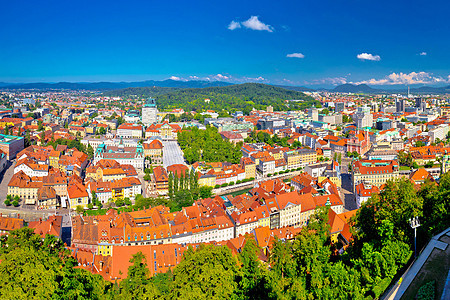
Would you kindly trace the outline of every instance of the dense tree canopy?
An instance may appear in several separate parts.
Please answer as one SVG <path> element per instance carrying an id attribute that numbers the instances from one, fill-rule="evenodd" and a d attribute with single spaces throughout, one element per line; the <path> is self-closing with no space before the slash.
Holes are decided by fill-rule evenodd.
<path id="1" fill-rule="evenodd" d="M 242 146 L 242 142 L 235 145 L 227 141 L 223 140 L 221 136 L 216 128 L 208 126 L 205 130 L 200 130 L 196 127 L 195 127 L 181 131 L 178 135 L 178 142 L 184 154 L 185 159 L 191 164 L 198 161 L 213 162 L 224 162 L 239 163 L 242 154 L 240 150 Z"/>
<path id="2" fill-rule="evenodd" d="M 186 111 L 199 111 L 214 110 L 219 112 L 223 110 L 230 111 L 242 111 L 247 114 L 254 108 L 259 109 L 266 109 L 270 104 L 277 111 L 296 110 L 310 107 L 319 102 L 301 92 L 286 89 L 279 87 L 269 85 L 254 83 L 246 83 L 221 87 L 194 88 L 180 89 L 153 87 L 137 88 L 130 88 L 105 92 L 105 95 L 112 96 L 130 97 L 136 95 L 142 97 L 156 97 L 159 109 L 183 108 Z M 300 100 L 298 101 L 286 103 L 285 100 Z M 205 103 L 205 99 L 211 100 Z"/>

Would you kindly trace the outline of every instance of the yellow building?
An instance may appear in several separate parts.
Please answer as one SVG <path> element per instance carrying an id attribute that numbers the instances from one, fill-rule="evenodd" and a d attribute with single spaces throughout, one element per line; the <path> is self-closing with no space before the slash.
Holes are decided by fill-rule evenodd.
<path id="1" fill-rule="evenodd" d="M 14 197 L 17 196 L 24 201 L 25 204 L 35 205 L 37 199 L 38 191 L 44 184 L 41 182 L 33 182 L 31 178 L 22 171 L 17 172 L 19 173 L 14 174 L 10 181 L 8 185 L 8 194 Z"/>
<path id="2" fill-rule="evenodd" d="M 328 178 L 332 183 L 339 187 L 341 187 L 341 179 L 338 177 L 327 177 L 322 176 L 318 177 L 318 182 L 320 183 L 324 180 Z"/>
<path id="3" fill-rule="evenodd" d="M 315 150 L 309 149 L 299 149 L 298 151 L 297 149 L 300 159 L 300 167 L 304 167 L 310 164 L 316 163 L 317 161 L 317 153 Z"/>
<path id="4" fill-rule="evenodd" d="M 161 141 L 155 139 L 155 140 L 151 141 L 150 143 L 146 142 L 143 143 L 144 152 L 144 156 L 146 157 L 150 157 L 152 162 L 152 164 L 162 164 L 163 152 L 163 145 Z"/>
<path id="5" fill-rule="evenodd" d="M 69 129 L 69 133 L 75 136 L 80 135 L 81 137 L 85 137 L 86 135 L 86 131 L 84 127 L 72 127 Z"/>
<path id="6" fill-rule="evenodd" d="M 240 166 L 241 164 L 241 168 L 243 168 L 245 172 L 245 178 L 247 179 L 252 178 L 256 178 L 256 164 L 251 158 L 245 157 L 247 158 L 242 158 L 241 161 Z M 259 159 L 258 162 L 259 164 Z"/>
<path id="7" fill-rule="evenodd" d="M 198 181 L 199 186 L 207 186 L 214 187 L 216 184 L 216 177 L 215 175 L 205 174 L 206 175 L 201 175 Z"/>
<path id="8" fill-rule="evenodd" d="M 85 129 L 87 134 L 95 134 L 96 132 L 96 128 L 98 128 L 94 125 L 92 124 L 88 126 Z"/>
<path id="9" fill-rule="evenodd" d="M 100 172 L 102 173 L 99 179 L 99 180 L 106 181 L 112 181 L 121 179 L 126 177 L 126 175 L 125 171 L 121 168 L 103 169 L 99 168 Z"/>
<path id="10" fill-rule="evenodd" d="M 49 155 L 49 166 L 54 168 L 59 169 L 59 164 L 58 162 L 60 158 L 61 154 L 61 152 L 59 151 L 51 151 Z"/>
<path id="11" fill-rule="evenodd" d="M 112 245 L 110 245 L 106 243 L 99 243 L 98 246 L 98 254 L 102 255 L 103 256 L 111 256 L 112 254 Z"/>
<path id="12" fill-rule="evenodd" d="M 80 183 L 73 183 L 75 184 L 71 184 L 68 188 L 68 194 L 70 203 L 70 207 L 75 210 L 77 206 L 81 206 L 86 209 L 89 202 L 89 196 L 87 192 L 85 186 Z"/>

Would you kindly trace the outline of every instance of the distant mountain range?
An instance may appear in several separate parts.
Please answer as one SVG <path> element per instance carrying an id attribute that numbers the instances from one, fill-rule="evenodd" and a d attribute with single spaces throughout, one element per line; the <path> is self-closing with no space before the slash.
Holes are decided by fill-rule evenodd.
<path id="1" fill-rule="evenodd" d="M 48 83 L 26 83 L 22 84 L 0 83 L 0 88 L 7 89 L 23 89 L 28 90 L 30 89 L 47 90 L 66 89 L 71 90 L 106 90 L 121 89 L 133 87 L 161 87 L 184 88 L 194 88 L 217 87 L 228 86 L 233 84 L 219 81 L 202 81 L 198 80 L 192 81 L 180 81 L 168 79 L 169 80 L 157 81 L 152 80 L 135 82 L 103 82 L 85 83 L 81 82 L 77 83 L 68 82 Z"/>
<path id="2" fill-rule="evenodd" d="M 182 81 L 169 79 L 160 81 L 151 80 L 132 82 L 95 82 L 91 83 L 81 82 L 36 83 L 18 83 L 14 84 L 10 83 L 0 82 L 0 89 L 16 89 L 30 90 L 34 89 L 41 90 L 57 90 L 61 89 L 74 90 L 95 90 L 100 91 L 126 89 L 127 88 L 145 88 L 150 87 L 177 88 L 197 88 L 224 87 L 236 84 L 219 81 L 204 81 L 200 80 Z M 357 85 L 348 83 L 337 86 L 332 89 L 316 89 L 300 86 L 272 85 L 272 86 L 294 91 L 303 92 L 328 91 L 330 92 L 349 93 L 378 94 L 389 93 L 400 93 L 405 94 L 407 89 L 405 86 L 380 87 L 374 88 L 365 84 L 361 84 Z M 450 86 L 440 87 L 420 86 L 422 87 L 410 87 L 410 94 L 441 94 L 450 93 Z"/>

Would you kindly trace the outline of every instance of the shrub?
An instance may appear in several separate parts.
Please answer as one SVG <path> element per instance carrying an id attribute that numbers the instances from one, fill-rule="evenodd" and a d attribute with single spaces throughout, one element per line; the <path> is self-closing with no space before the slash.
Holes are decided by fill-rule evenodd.
<path id="1" fill-rule="evenodd" d="M 216 189 L 220 187 L 219 183 L 218 185 L 217 183 L 214 187 L 215 189 L 216 187 Z"/>
<path id="2" fill-rule="evenodd" d="M 239 184 L 243 182 L 241 180 L 237 180 L 236 183 L 237 184 Z"/>
<path id="3" fill-rule="evenodd" d="M 79 214 L 80 214 L 84 212 L 84 208 L 80 205 L 79 204 L 76 208 L 76 212 Z"/>
<path id="4" fill-rule="evenodd" d="M 255 179 L 256 178 L 252 177 L 248 180 L 252 181 L 255 180 Z"/>
<path id="5" fill-rule="evenodd" d="M 268 174 L 267 177 L 270 177 L 274 174 Z"/>
<path id="6" fill-rule="evenodd" d="M 90 203 L 86 206 L 90 209 L 93 209 L 94 205 L 93 203 Z"/>
<path id="7" fill-rule="evenodd" d="M 7 198 L 4 202 L 4 203 L 6 206 L 10 206 L 11 205 L 11 201 L 8 199 Z"/>
<path id="8" fill-rule="evenodd" d="M 116 206 L 120 207 L 124 205 L 124 200 L 122 199 L 117 199 L 115 202 Z"/>
<path id="9" fill-rule="evenodd" d="M 228 183 L 225 183 L 221 184 L 221 187 L 227 187 L 228 185 Z"/>
<path id="10" fill-rule="evenodd" d="M 229 185 L 230 186 L 235 184 L 235 182 L 230 182 Z"/>
<path id="11" fill-rule="evenodd" d="M 278 172 L 275 172 L 273 175 L 275 176 L 279 174 Z M 281 174 L 282 171 L 280 171 Z"/>
<path id="12" fill-rule="evenodd" d="M 435 299 L 435 281 L 431 281 L 421 286 L 416 296 L 416 299 L 421 300 L 431 300 Z"/>
<path id="13" fill-rule="evenodd" d="M 16 200 L 15 199 L 12 203 L 12 204 L 14 207 L 18 207 L 19 206 L 19 202 Z"/>

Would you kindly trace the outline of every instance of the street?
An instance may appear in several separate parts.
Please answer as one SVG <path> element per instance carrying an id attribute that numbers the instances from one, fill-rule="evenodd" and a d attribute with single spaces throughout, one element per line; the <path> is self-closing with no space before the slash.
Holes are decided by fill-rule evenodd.
<path id="1" fill-rule="evenodd" d="M 14 170 L 15 160 L 11 160 L 13 161 L 8 161 L 7 167 L 5 171 L 3 171 L 0 175 L 0 208 L 6 208 L 4 202 L 7 196 L 8 192 L 8 185 L 11 179 L 14 174 Z"/>

